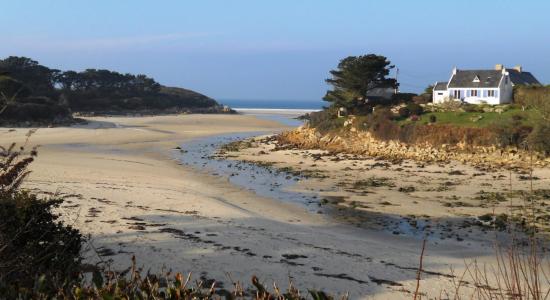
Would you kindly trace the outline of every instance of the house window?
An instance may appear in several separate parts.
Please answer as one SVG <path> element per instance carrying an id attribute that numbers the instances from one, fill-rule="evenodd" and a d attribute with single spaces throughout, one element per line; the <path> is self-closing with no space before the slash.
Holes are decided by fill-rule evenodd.
<path id="1" fill-rule="evenodd" d="M 495 97 L 495 91 L 493 90 L 488 90 L 488 97 Z"/>
<path id="2" fill-rule="evenodd" d="M 478 95 L 478 90 L 471 90 L 471 96 L 473 97 L 477 97 Z"/>
<path id="3" fill-rule="evenodd" d="M 460 90 L 454 90 L 453 93 L 453 98 L 458 99 L 462 98 L 461 97 L 461 95 Z"/>

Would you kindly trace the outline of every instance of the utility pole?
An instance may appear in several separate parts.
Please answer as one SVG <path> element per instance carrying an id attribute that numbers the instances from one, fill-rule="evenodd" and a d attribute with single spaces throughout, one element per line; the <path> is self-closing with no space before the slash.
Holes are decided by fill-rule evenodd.
<path id="1" fill-rule="evenodd" d="M 399 68 L 396 68 L 395 81 L 395 88 L 394 93 L 397 94 L 398 94 L 398 80 Z"/>

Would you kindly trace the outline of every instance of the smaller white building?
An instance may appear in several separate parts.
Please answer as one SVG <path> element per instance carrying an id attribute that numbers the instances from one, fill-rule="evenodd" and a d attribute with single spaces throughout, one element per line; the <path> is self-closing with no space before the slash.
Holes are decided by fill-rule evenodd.
<path id="1" fill-rule="evenodd" d="M 437 82 L 434 84 L 433 93 L 433 103 L 441 103 L 450 99 L 448 91 L 448 81 L 444 81 L 446 82 Z"/>
<path id="2" fill-rule="evenodd" d="M 433 89 L 433 103 L 441 103 L 448 100 L 458 100 L 469 103 L 476 104 L 480 104 L 485 103 L 493 105 L 511 103 L 513 99 L 513 87 L 516 85 L 541 85 L 531 73 L 523 71 L 520 65 L 512 69 L 506 69 L 502 64 L 497 64 L 494 70 L 460 70 L 454 67 L 450 80 L 446 82 L 436 82 Z"/>
<path id="3" fill-rule="evenodd" d="M 388 87 L 384 88 L 376 88 L 368 91 L 367 94 L 367 98 L 369 97 L 385 99 L 391 99 L 392 97 L 395 93 L 395 89 L 391 87 Z"/>

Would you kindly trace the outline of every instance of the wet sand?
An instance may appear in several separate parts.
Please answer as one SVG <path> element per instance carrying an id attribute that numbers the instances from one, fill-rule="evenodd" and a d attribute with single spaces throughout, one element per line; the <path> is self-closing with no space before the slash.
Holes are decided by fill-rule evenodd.
<path id="1" fill-rule="evenodd" d="M 448 219 L 457 218 L 473 222 L 485 214 L 521 214 L 525 199 L 524 195 L 530 193 L 531 188 L 536 192 L 540 192 L 541 214 L 547 214 L 549 209 L 544 203 L 550 196 L 550 168 L 535 168 L 532 175 L 526 170 L 507 170 L 503 168 L 480 168 L 454 161 L 446 163 L 428 163 L 410 160 L 390 161 L 365 156 L 316 150 L 304 150 L 279 144 L 274 138 L 269 136 L 248 139 L 244 148 L 234 152 L 221 151 L 221 155 L 231 160 L 269 166 L 271 169 L 285 172 L 303 178 L 288 190 L 317 196 L 319 207 L 337 207 L 340 212 L 334 214 L 355 225 L 365 225 L 370 228 L 389 229 L 395 234 L 407 234 L 401 225 L 393 227 L 381 218 L 373 220 L 374 214 L 399 216 L 420 223 L 423 219 L 443 223 Z M 441 239 L 452 238 L 448 234 L 441 234 L 437 237 Z M 364 213 L 364 218 L 360 218 L 360 212 Z M 540 224 L 546 228 L 550 224 Z M 353 210 L 357 213 L 344 213 Z M 232 147 L 242 147 L 238 144 Z"/>

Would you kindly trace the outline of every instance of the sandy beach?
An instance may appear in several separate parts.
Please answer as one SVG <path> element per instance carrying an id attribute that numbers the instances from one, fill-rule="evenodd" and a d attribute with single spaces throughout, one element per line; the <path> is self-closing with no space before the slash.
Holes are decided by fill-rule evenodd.
<path id="1" fill-rule="evenodd" d="M 379 215 L 368 220 L 372 226 L 356 226 L 347 215 L 344 221 L 324 213 L 313 212 L 305 206 L 260 196 L 248 189 L 231 184 L 227 177 L 186 165 L 177 160 L 177 147 L 197 138 L 240 132 L 274 132 L 287 128 L 283 124 L 246 115 L 185 115 L 146 117 L 104 117 L 88 118 L 86 125 L 41 129 L 30 138 L 30 145 L 40 145 L 39 154 L 25 187 L 46 195 L 55 193 L 67 199 L 61 209 L 65 221 L 91 236 L 85 255 L 88 263 L 108 262 L 115 270 L 123 271 L 130 266 L 132 254 L 136 256 L 138 265 L 146 271 L 158 272 L 165 270 L 192 272 L 195 279 L 216 280 L 219 288 L 231 289 L 233 280 L 249 285 L 251 275 L 256 275 L 269 287 L 275 282 L 284 289 L 290 280 L 301 290 L 319 289 L 342 294 L 349 292 L 351 298 L 386 299 L 409 299 L 415 287 L 422 238 L 414 235 L 396 234 L 386 230 L 389 225 L 379 223 L 399 214 L 452 220 L 459 216 L 476 216 L 481 208 L 473 206 L 447 207 L 445 198 L 456 194 L 469 199 L 476 191 L 467 189 L 474 180 L 475 171 L 462 166 L 422 167 L 411 164 L 402 168 L 410 171 L 393 178 L 394 188 L 384 191 L 380 187 L 362 196 L 355 191 L 345 191 L 345 186 L 372 176 L 393 177 L 398 167 L 361 169 L 376 162 L 349 160 L 337 162 L 318 161 L 309 153 L 273 152 L 267 155 L 258 155 L 259 148 L 250 149 L 238 159 L 276 161 L 282 166 L 297 168 L 302 165 L 332 174 L 328 177 L 300 181 L 292 188 L 304 192 L 313 190 L 328 199 L 340 199 L 362 205 Z M 493 253 L 490 238 L 474 232 L 470 236 L 462 234 L 442 239 L 438 235 L 428 240 L 420 291 L 438 296 L 442 290 L 453 290 L 451 267 L 457 273 L 463 270 L 465 260 L 490 261 Z M 26 129 L 9 130 L 3 127 L 0 131 L 1 144 L 24 141 Z M 443 185 L 448 174 L 436 172 L 449 169 L 463 171 L 466 175 L 457 175 L 462 184 L 437 192 L 437 187 Z M 494 181 L 493 189 L 502 188 L 506 180 L 491 177 L 496 174 L 484 174 L 479 184 Z M 418 180 L 412 177 L 424 178 L 436 191 L 418 188 Z M 417 186 L 414 192 L 403 193 L 395 190 L 407 186 Z M 537 184 L 548 185 L 548 174 L 543 172 Z M 337 182 L 343 182 L 340 190 L 330 190 Z M 433 173 L 419 173 L 420 169 Z"/>

